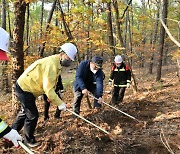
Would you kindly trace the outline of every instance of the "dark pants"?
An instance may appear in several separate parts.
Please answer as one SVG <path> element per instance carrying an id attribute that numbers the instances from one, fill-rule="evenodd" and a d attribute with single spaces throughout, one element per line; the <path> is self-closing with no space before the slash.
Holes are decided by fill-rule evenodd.
<path id="1" fill-rule="evenodd" d="M 113 104 L 118 104 L 123 101 L 124 95 L 126 88 L 127 87 L 114 87 L 112 93 L 112 100 L 111 100 Z"/>
<path id="2" fill-rule="evenodd" d="M 74 95 L 73 110 L 75 113 L 79 114 L 80 113 L 80 109 L 81 101 L 83 97 L 84 94 L 82 94 L 82 90 L 81 89 L 77 89 L 76 92 L 74 88 L 73 89 Z M 100 108 L 101 107 L 101 103 L 100 105 L 97 100 L 94 99 L 94 107 L 96 107 Z M 88 90 L 92 93 L 93 93 L 93 95 L 97 98 L 96 94 L 96 90 L 94 89 L 90 89 L 92 90 Z"/>
<path id="3" fill-rule="evenodd" d="M 35 99 L 36 99 L 32 93 L 23 91 L 17 83 L 16 83 L 15 87 L 15 91 L 19 100 L 21 103 L 21 109 L 18 114 L 14 123 L 13 122 L 12 128 L 18 131 L 19 132 L 22 128 L 24 125 L 24 129 L 25 141 L 33 143 L 35 140 L 34 134 L 38 119 L 39 116 L 37 108 L 35 103 Z"/>
<path id="4" fill-rule="evenodd" d="M 48 114 L 50 105 L 50 101 L 49 103 L 48 100 L 46 99 L 48 99 L 46 95 L 44 94 L 43 93 L 44 105 L 44 110 L 45 108 L 44 113 L 44 120 L 49 119 L 49 115 Z M 58 108 L 57 106 L 56 112 L 54 116 L 55 118 L 59 118 L 61 113 L 61 112 Z"/>

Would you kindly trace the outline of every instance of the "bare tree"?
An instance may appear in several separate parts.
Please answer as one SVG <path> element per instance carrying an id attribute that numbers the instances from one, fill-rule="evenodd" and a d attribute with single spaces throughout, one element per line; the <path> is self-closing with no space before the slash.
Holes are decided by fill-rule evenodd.
<path id="1" fill-rule="evenodd" d="M 160 37 L 159 48 L 158 63 L 157 68 L 156 81 L 159 81 L 161 78 L 162 60 L 163 54 L 164 45 L 165 31 L 165 30 L 163 26 L 164 25 L 161 25 L 160 32 Z M 167 21 L 166 17 L 167 19 L 168 9 L 168 0 L 163 0 L 163 4 L 162 8 L 163 6 L 162 12 L 162 16 L 160 17 L 161 19 L 165 24 L 165 26 Z"/>
<path id="2" fill-rule="evenodd" d="M 40 23 L 40 39 L 42 39 L 43 28 L 43 24 L 44 10 L 44 0 L 42 0 L 41 10 Z M 39 46 L 39 56 L 41 51 L 41 46 Z"/>
<path id="3" fill-rule="evenodd" d="M 120 22 L 119 13 L 118 4 L 117 0 L 114 0 L 113 2 L 114 10 L 115 8 L 116 22 L 117 30 L 118 34 L 118 38 L 120 42 L 121 46 L 121 47 L 125 47 L 125 46 L 122 35 L 122 31 L 120 26 Z"/>
<path id="4" fill-rule="evenodd" d="M 8 16 L 8 20 L 9 32 L 10 38 L 12 38 L 11 27 L 11 20 L 10 15 L 9 2 L 7 6 Z"/>
<path id="5" fill-rule="evenodd" d="M 152 42 L 152 48 L 151 46 L 152 51 L 150 59 L 150 62 L 148 72 L 150 74 L 152 74 L 153 70 L 153 65 L 154 55 L 155 45 L 156 43 L 158 30 L 159 20 L 158 21 L 159 16 L 160 8 L 159 10 L 160 6 L 160 0 L 158 0 L 157 7 L 157 11 L 155 24 L 153 37 Z"/>
<path id="6" fill-rule="evenodd" d="M 13 69 L 12 76 L 12 84 L 13 82 L 12 91 L 12 104 L 14 108 L 15 114 L 18 112 L 19 106 L 17 102 L 17 98 L 15 94 L 14 87 L 15 83 L 21 74 L 23 73 L 24 69 L 24 55 L 23 48 L 24 42 L 23 43 L 24 30 L 25 20 L 26 2 L 25 4 L 24 0 L 19 0 L 14 2 L 14 13 L 15 17 L 14 22 L 13 41 L 13 47 L 12 52 L 13 56 L 13 60 L 12 71 Z"/>
<path id="7" fill-rule="evenodd" d="M 8 80 L 8 76 L 7 69 L 8 61 L 3 61 L 2 64 L 2 86 L 3 90 L 7 93 L 9 92 Z M 7 13 L 6 8 L 6 0 L 2 0 L 2 28 L 6 30 L 6 11 Z"/>
<path id="8" fill-rule="evenodd" d="M 54 9 L 55 9 L 57 0 L 54 0 L 52 7 L 49 13 L 49 16 L 47 20 L 46 30 L 46 34 L 49 33 L 49 26 L 53 15 Z M 44 42 L 41 49 L 40 53 L 40 57 L 43 57 L 44 52 L 45 48 L 46 42 Z"/>
<path id="9" fill-rule="evenodd" d="M 58 1 L 59 9 L 60 11 L 62 20 L 66 35 L 67 35 L 68 39 L 68 41 L 73 40 L 73 37 L 69 27 L 65 19 L 65 16 L 63 11 L 59 0 Z M 79 51 L 77 54 L 78 62 L 80 62 L 80 60 Z M 73 43 L 76 45 L 76 44 L 74 41 Z"/>
<path id="10" fill-rule="evenodd" d="M 26 45 L 29 46 L 29 19 L 30 15 L 29 6 L 29 2 L 27 5 L 26 13 L 27 11 L 26 16 Z M 26 55 L 28 55 L 28 48 L 27 46 Z"/>
<path id="11" fill-rule="evenodd" d="M 111 1 L 107 3 L 108 12 L 107 13 L 108 26 L 109 38 L 110 48 L 113 53 L 113 55 L 117 54 L 115 53 L 114 42 L 113 33 L 112 20 L 112 16 L 111 5 Z"/>

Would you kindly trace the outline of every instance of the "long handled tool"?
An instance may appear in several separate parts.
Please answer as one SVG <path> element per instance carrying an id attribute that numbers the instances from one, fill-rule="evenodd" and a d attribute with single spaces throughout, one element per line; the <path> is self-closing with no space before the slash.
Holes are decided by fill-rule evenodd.
<path id="1" fill-rule="evenodd" d="M 140 123 L 140 121 L 134 117 L 116 108 L 103 101 L 102 103 L 116 110 L 129 117 L 133 119 L 134 120 L 135 120 Z M 97 100 L 99 100 L 99 99 L 90 94 L 88 94 L 88 95 Z"/>
<path id="2" fill-rule="evenodd" d="M 96 125 L 83 117 L 68 109 L 66 110 L 70 112 L 73 114 L 78 117 L 82 119 L 88 123 L 94 126 L 102 131 L 107 134 L 108 134 L 110 133 Z"/>
<path id="3" fill-rule="evenodd" d="M 20 141 L 18 141 L 19 145 L 29 154 L 34 154 L 25 144 Z"/>

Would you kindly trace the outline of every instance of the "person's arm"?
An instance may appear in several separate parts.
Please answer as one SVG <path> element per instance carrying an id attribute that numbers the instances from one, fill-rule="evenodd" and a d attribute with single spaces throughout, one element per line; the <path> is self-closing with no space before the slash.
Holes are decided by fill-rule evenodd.
<path id="1" fill-rule="evenodd" d="M 116 66 L 113 66 L 111 72 L 109 79 L 109 83 L 108 83 L 111 87 L 112 85 L 112 83 L 114 79 L 114 67 Z"/>
<path id="2" fill-rule="evenodd" d="M 5 135 L 11 131 L 11 129 L 0 117 L 0 138 L 1 138 Z"/>
<path id="3" fill-rule="evenodd" d="M 102 97 L 103 93 L 103 75 L 102 71 L 101 71 L 97 73 L 96 82 L 96 88 L 97 94 L 97 98 Z"/>
<path id="4" fill-rule="evenodd" d="M 126 68 L 127 78 L 127 83 L 131 83 L 131 73 L 130 69 L 126 64 Z"/>
<path id="5" fill-rule="evenodd" d="M 84 74 L 86 70 L 83 70 L 88 68 L 85 68 L 85 66 L 86 64 L 83 62 L 81 62 L 78 67 L 77 71 L 76 72 L 76 81 L 78 84 L 81 90 L 87 89 L 86 88 L 84 81 L 84 77 L 83 79 L 84 75 Z"/>
<path id="6" fill-rule="evenodd" d="M 6 139 L 7 140 L 11 141 L 16 147 L 19 147 L 19 145 L 18 141 L 22 141 L 22 138 L 16 130 L 12 129 L 0 118 L 0 138 L 2 138 L 2 137 Z"/>
<path id="7" fill-rule="evenodd" d="M 45 69 L 43 73 L 43 88 L 46 95 L 51 102 L 58 106 L 62 103 L 63 103 L 62 101 L 56 93 L 55 90 L 55 86 L 56 82 L 57 72 L 53 71 L 56 69 L 54 69 L 50 66 L 48 65 Z"/>

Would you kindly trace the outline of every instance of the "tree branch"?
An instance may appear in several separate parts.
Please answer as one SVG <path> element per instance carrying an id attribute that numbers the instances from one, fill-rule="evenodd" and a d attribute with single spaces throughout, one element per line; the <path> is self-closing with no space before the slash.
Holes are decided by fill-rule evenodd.
<path id="1" fill-rule="evenodd" d="M 180 47 L 180 43 L 172 36 L 169 30 L 162 20 L 163 19 L 159 19 L 166 32 L 172 41 L 179 47 Z"/>
<path id="2" fill-rule="evenodd" d="M 125 9 L 123 13 L 123 14 L 120 19 L 123 19 L 126 12 L 132 2 L 132 0 L 130 0 L 128 3 L 128 4 Z"/>

